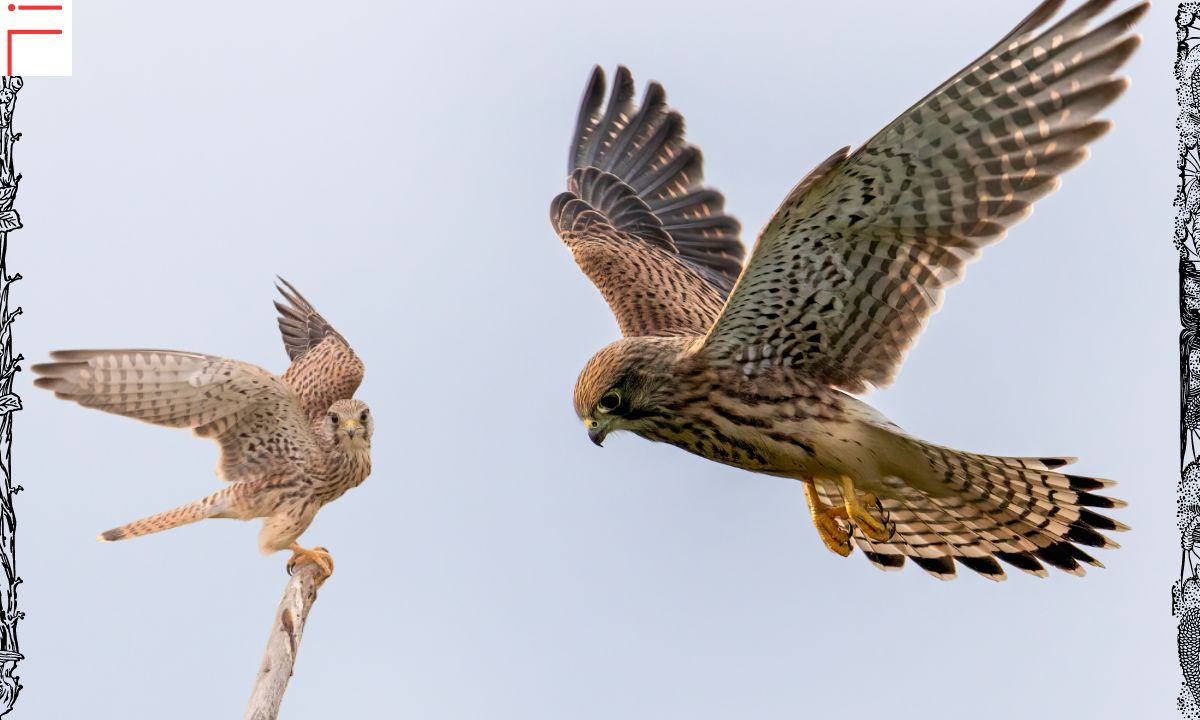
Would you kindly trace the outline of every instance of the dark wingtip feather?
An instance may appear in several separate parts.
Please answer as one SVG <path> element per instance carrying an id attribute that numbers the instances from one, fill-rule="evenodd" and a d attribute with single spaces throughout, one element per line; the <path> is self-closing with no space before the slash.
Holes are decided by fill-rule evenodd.
<path id="1" fill-rule="evenodd" d="M 1074 559 L 1102 569 L 1104 566 L 1101 562 L 1097 560 L 1077 546 L 1066 543 L 1060 543 L 1065 547 L 1064 551 L 1071 555 Z M 1078 574 L 1082 575 L 1082 571 Z"/>
<path id="2" fill-rule="evenodd" d="M 1056 24 L 1055 28 L 1060 28 L 1066 25 L 1087 21 L 1100 14 L 1115 2 L 1115 0 L 1089 0 L 1067 15 Z"/>
<path id="3" fill-rule="evenodd" d="M 102 354 L 109 351 L 86 349 L 71 349 L 69 350 L 55 350 L 50 352 L 50 359 L 57 361 L 72 361 L 83 362 L 98 354 Z"/>
<path id="4" fill-rule="evenodd" d="M 594 118 L 602 106 L 606 84 L 603 68 L 599 65 L 595 65 L 590 76 L 581 99 L 576 121 L 571 151 L 568 158 L 568 174 L 576 168 L 582 151 L 592 131 L 591 125 Z"/>
<path id="5" fill-rule="evenodd" d="M 1084 507 L 1096 507 L 1106 509 L 1113 509 L 1126 507 L 1127 503 L 1120 499 L 1093 494 L 1089 492 L 1077 492 L 1077 504 Z"/>
<path id="6" fill-rule="evenodd" d="M 1115 482 L 1110 480 L 1069 474 L 1063 474 L 1069 483 L 1070 489 L 1078 491 L 1091 491 L 1100 490 L 1115 484 Z"/>
<path id="7" fill-rule="evenodd" d="M 870 562 L 881 570 L 890 571 L 902 569 L 905 563 L 905 555 L 896 555 L 876 552 L 863 549 L 864 555 Z"/>
<path id="8" fill-rule="evenodd" d="M 1119 547 L 1116 543 L 1108 539 L 1099 533 L 1089 527 L 1079 524 L 1070 527 L 1063 537 L 1072 542 L 1092 547 L 1111 548 Z"/>
<path id="9" fill-rule="evenodd" d="M 1002 43 L 1027 33 L 1043 25 L 1059 11 L 1066 0 L 1045 0 L 1019 23 L 1006 35 L 999 41 Z"/>
<path id="10" fill-rule="evenodd" d="M 1091 558 L 1070 543 L 1061 541 L 1051 543 L 1044 547 L 1038 548 L 1035 552 L 1036 556 L 1043 561 L 1067 573 L 1083 577 L 1086 571 L 1077 563 L 1079 553 Z"/>
<path id="11" fill-rule="evenodd" d="M 1100 530 L 1119 531 L 1126 531 L 1130 529 L 1127 525 L 1084 508 L 1079 510 L 1080 516 L 1080 521 L 1092 527 Z"/>
<path id="12" fill-rule="evenodd" d="M 1002 581 L 1007 577 L 1003 569 L 996 560 L 991 557 L 985 556 L 976 557 L 956 556 L 954 560 L 988 579 L 995 581 Z"/>
<path id="13" fill-rule="evenodd" d="M 309 312 L 313 312 L 314 308 L 293 285 L 278 275 L 275 277 L 278 281 L 276 288 L 289 304 L 298 310 Z M 283 283 L 281 287 L 278 283 Z M 278 301 L 275 306 L 279 306 Z"/>
<path id="14" fill-rule="evenodd" d="M 1126 29 L 1130 28 L 1139 22 L 1146 14 L 1149 11 L 1151 3 L 1147 1 L 1132 7 L 1120 13 L 1107 24 L 1116 24 Z"/>
<path id="15" fill-rule="evenodd" d="M 1072 100 L 1079 103 L 1082 109 L 1086 110 L 1088 102 L 1095 102 L 1098 107 L 1095 113 L 1101 108 L 1106 107 L 1116 100 L 1128 89 L 1131 84 L 1130 78 L 1122 76 L 1099 82 L 1092 86 L 1074 93 Z M 1134 36 L 1135 41 L 1140 43 L 1140 37 Z"/>
<path id="16" fill-rule="evenodd" d="M 1028 553 L 995 552 L 995 557 L 1023 571 L 1039 577 L 1047 577 L 1048 573 L 1038 560 Z"/>
<path id="17" fill-rule="evenodd" d="M 647 85 L 643 98 L 643 107 L 648 107 L 652 108 L 665 106 L 666 98 L 665 88 L 657 81 L 650 81 Z"/>
<path id="18" fill-rule="evenodd" d="M 1124 65 L 1142 44 L 1142 36 L 1134 34 L 1126 38 L 1107 50 L 1100 56 L 1093 61 L 1099 63 L 1105 63 L 1111 66 L 1113 71 Z"/>
<path id="19" fill-rule="evenodd" d="M 618 66 L 605 107 L 603 72 L 595 68 L 581 104 L 568 165 L 568 188 L 606 218 L 612 227 L 669 249 L 724 297 L 740 273 L 745 249 L 736 236 L 741 225 L 725 214 L 721 193 L 703 187 L 703 159 L 699 151 L 685 141 L 683 117 L 666 106 L 666 92 L 658 82 L 648 82 L 640 108 L 634 105 L 634 79 L 626 66 Z M 551 216 L 561 235 L 569 202 L 560 197 L 552 203 Z M 579 176 L 580 170 L 599 170 L 606 175 Z M 588 184 L 589 179 L 603 184 L 605 193 Z"/>
<path id="20" fill-rule="evenodd" d="M 608 129 L 620 120 L 631 104 L 635 89 L 631 72 L 624 66 L 619 66 L 614 76 L 607 107 L 597 125 L 591 129 L 586 148 L 579 160 L 578 167 L 598 166 L 601 149 L 614 140 L 609 135 Z M 595 118 L 594 112 L 590 118 Z"/>
<path id="21" fill-rule="evenodd" d="M 944 556 L 928 558 L 912 555 L 911 558 L 914 563 L 935 577 L 941 580 L 952 580 L 956 575 L 954 560 L 951 556 Z"/>
<path id="22" fill-rule="evenodd" d="M 336 337 L 343 343 L 349 345 L 336 329 L 316 311 L 312 304 L 293 286 L 281 277 L 277 276 L 278 283 L 276 288 L 286 301 L 287 305 L 282 304 L 277 300 L 272 303 L 279 314 L 278 324 L 286 350 L 292 360 L 295 360 L 330 336 Z"/>

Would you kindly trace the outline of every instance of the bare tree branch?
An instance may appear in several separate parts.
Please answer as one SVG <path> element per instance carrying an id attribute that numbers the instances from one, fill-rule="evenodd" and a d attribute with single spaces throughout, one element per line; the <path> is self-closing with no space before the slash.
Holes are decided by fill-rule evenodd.
<path id="1" fill-rule="evenodd" d="M 293 669 L 308 614 L 317 597 L 317 592 L 328 576 L 318 564 L 308 556 L 300 556 L 295 563 L 294 572 L 285 589 L 273 621 L 263 658 L 244 718 L 248 720 L 275 720 Z"/>

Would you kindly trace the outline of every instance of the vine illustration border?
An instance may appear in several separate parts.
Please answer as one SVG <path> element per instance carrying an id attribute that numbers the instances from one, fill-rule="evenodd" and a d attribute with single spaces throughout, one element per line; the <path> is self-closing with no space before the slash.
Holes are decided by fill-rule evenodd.
<path id="1" fill-rule="evenodd" d="M 19 274 L 9 275 L 6 263 L 9 233 L 21 227 L 20 219 L 13 207 L 20 179 L 13 166 L 13 147 L 21 135 L 12 131 L 12 120 L 17 94 L 23 85 L 22 77 L 4 77 L 0 83 L 0 569 L 3 573 L 3 581 L 0 585 L 0 717 L 10 713 L 21 689 L 15 670 L 17 664 L 23 657 L 19 651 L 17 636 L 17 625 L 24 615 L 18 610 L 17 589 L 22 579 L 16 574 L 15 553 L 16 519 L 13 498 L 22 488 L 13 483 L 11 457 L 13 413 L 21 409 L 21 399 L 12 392 L 13 380 L 23 356 L 13 354 L 12 326 L 21 309 L 9 310 L 11 285 L 22 278 Z"/>
<path id="2" fill-rule="evenodd" d="M 1179 257 L 1180 305 L 1180 370 L 1181 380 L 1180 451 L 1181 473 L 1178 489 L 1177 521 L 1181 537 L 1181 575 L 1172 587 L 1172 613 L 1178 620 L 1178 655 L 1183 678 L 1176 709 L 1186 718 L 1200 719 L 1200 385 L 1200 212 L 1200 2 L 1179 3 L 1176 17 L 1177 35 L 1177 55 L 1174 69 L 1177 86 L 1179 144 L 1177 162 L 1178 179 L 1174 240 Z"/>

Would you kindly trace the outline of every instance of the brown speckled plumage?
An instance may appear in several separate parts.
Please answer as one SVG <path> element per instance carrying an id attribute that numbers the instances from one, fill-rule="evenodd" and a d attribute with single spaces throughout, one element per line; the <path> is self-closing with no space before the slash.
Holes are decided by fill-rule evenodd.
<path id="1" fill-rule="evenodd" d="M 288 303 L 274 302 L 279 315 L 278 322 L 286 350 L 293 362 L 282 377 L 299 395 L 306 412 L 311 419 L 323 414 L 335 400 L 351 398 L 361 383 L 364 375 L 364 365 L 347 342 L 312 306 L 293 286 L 281 279 L 282 287 L 278 288 Z"/>
<path id="2" fill-rule="evenodd" d="M 850 478 L 856 492 L 874 494 L 885 540 L 873 539 L 849 522 L 852 538 L 877 567 L 895 570 L 908 559 L 939 578 L 954 577 L 955 561 L 994 580 L 1005 577 L 997 558 L 1033 574 L 1044 574 L 1042 562 L 1081 575 L 1081 563 L 1099 564 L 1077 546 L 1115 547 L 1100 531 L 1126 528 L 1089 508 L 1118 508 L 1122 502 L 1095 493 L 1112 482 L 1060 473 L 1067 458 L 1008 458 L 973 454 L 936 446 L 911 437 L 850 393 L 891 383 L 907 351 L 964 267 L 1058 185 L 1059 176 L 1086 158 L 1086 146 L 1110 128 L 1095 116 L 1121 94 L 1128 81 L 1113 76 L 1140 44 L 1130 29 L 1147 11 L 1144 3 L 1101 23 L 1093 23 L 1113 0 L 1088 0 L 1053 24 L 1064 0 L 1047 0 L 993 48 L 938 87 L 854 152 L 839 149 L 794 187 L 762 232 L 744 268 L 738 221 L 724 214 L 721 193 L 704 187 L 700 152 L 684 142 L 682 117 L 667 107 L 661 85 L 650 83 L 641 107 L 634 107 L 632 77 L 620 67 L 606 108 L 603 73 L 597 67 L 585 91 L 569 161 L 568 189 L 551 203 L 552 224 L 614 312 L 624 337 L 595 354 L 581 373 L 575 390 L 574 407 L 596 443 L 615 430 L 627 430 L 742 469 L 805 480 L 829 506 L 844 505 L 842 478 Z"/>
<path id="3" fill-rule="evenodd" d="M 157 532 L 207 518 L 265 519 L 258 545 L 264 554 L 288 548 L 305 530 L 321 506 L 362 483 L 370 472 L 370 443 L 374 422 L 366 404 L 351 397 L 362 379 L 363 365 L 341 336 L 286 282 L 288 306 L 279 306 L 285 345 L 294 361 L 282 378 L 244 362 L 202 354 L 159 350 L 74 350 L 51 353 L 54 362 L 35 365 L 36 385 L 82 405 L 160 425 L 192 429 L 197 436 L 214 439 L 221 448 L 217 474 L 232 485 L 192 503 L 101 533 L 102 540 L 111 541 Z M 289 324 L 296 318 L 305 318 L 303 341 L 290 330 L 301 326 Z"/>

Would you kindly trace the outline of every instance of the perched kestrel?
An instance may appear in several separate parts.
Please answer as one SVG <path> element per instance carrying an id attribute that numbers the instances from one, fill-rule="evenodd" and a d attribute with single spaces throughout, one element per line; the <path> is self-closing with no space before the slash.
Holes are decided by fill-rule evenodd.
<path id="1" fill-rule="evenodd" d="M 264 554 L 290 548 L 294 554 L 288 567 L 304 554 L 330 573 L 333 563 L 323 548 L 303 549 L 296 542 L 322 506 L 362 483 L 371 470 L 370 444 L 375 422 L 366 404 L 351 397 L 363 378 L 363 364 L 341 335 L 286 281 L 281 281 L 287 305 L 276 302 L 285 347 L 293 362 L 281 378 L 242 361 L 195 353 L 157 350 L 72 350 L 51 353 L 56 362 L 34 365 L 35 384 L 82 405 L 160 425 L 192 429 L 197 436 L 214 439 L 221 447 L 217 473 L 232 484 L 200 500 L 106 531 L 99 539 L 114 541 L 162 531 L 208 518 L 265 519 L 257 543 Z"/>
<path id="2" fill-rule="evenodd" d="M 742 469 L 801 480 L 819 536 L 832 551 L 848 556 L 852 539 L 877 568 L 899 569 L 907 558 L 938 578 L 953 578 L 957 562 L 994 580 L 1006 577 L 996 558 L 1043 577 L 1043 562 L 1081 576 L 1083 563 L 1101 565 L 1077 546 L 1117 547 L 1099 532 L 1128 529 L 1090 508 L 1116 508 L 1125 503 L 1095 493 L 1113 482 L 1058 472 L 1073 459 L 997 457 L 939 447 L 910 436 L 852 394 L 891 383 L 906 352 L 965 265 L 1031 210 L 1032 203 L 1058 187 L 1058 176 L 1087 157 L 1086 147 L 1111 127 L 1095 116 L 1121 94 L 1129 82 L 1113 76 L 1141 43 L 1129 30 L 1148 10 L 1145 2 L 1094 28 L 1089 25 L 1112 1 L 1092 0 L 1048 26 L 1064 0 L 1047 0 L 990 50 L 927 95 L 853 153 L 841 148 L 800 181 L 763 229 L 745 266 L 738 222 L 723 212 L 723 195 L 703 185 L 701 153 L 685 142 L 682 117 L 667 107 L 662 86 L 651 82 L 637 108 L 630 73 L 619 67 L 607 108 L 603 107 L 604 75 L 597 67 L 585 91 L 569 159 L 568 191 L 554 198 L 551 222 L 615 314 L 624 337 L 599 351 L 584 367 L 574 391 L 574 407 L 597 446 L 613 431 L 624 430 Z"/>

